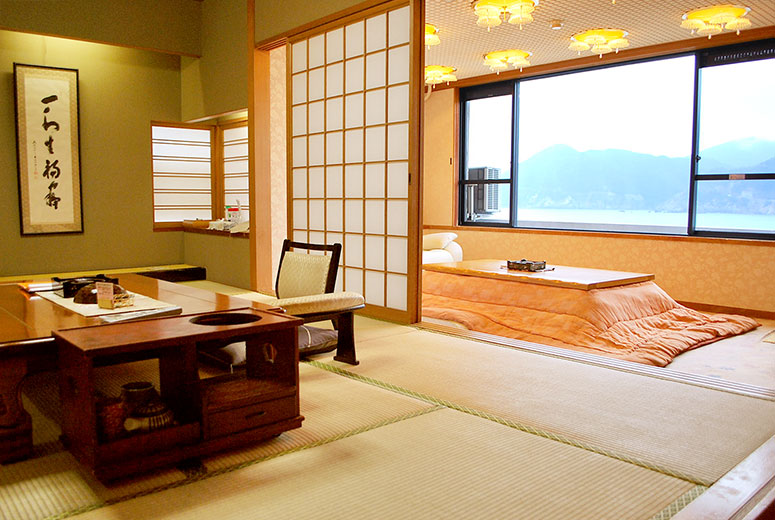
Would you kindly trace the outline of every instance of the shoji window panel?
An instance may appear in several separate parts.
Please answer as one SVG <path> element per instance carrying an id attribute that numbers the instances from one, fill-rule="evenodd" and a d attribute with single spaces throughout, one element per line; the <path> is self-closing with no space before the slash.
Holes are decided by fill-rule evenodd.
<path id="1" fill-rule="evenodd" d="M 186 219 L 212 219 L 211 193 L 212 189 L 212 167 L 211 158 L 212 128 L 180 124 L 174 125 L 155 123 L 151 126 L 154 223 L 171 222 L 180 222 Z"/>
<path id="2" fill-rule="evenodd" d="M 247 123 L 242 122 L 237 124 L 224 127 L 221 133 L 223 184 L 223 202 L 224 206 L 240 207 L 242 213 L 241 217 L 243 221 L 249 220 L 248 157 L 248 136 Z"/>
<path id="3" fill-rule="evenodd" d="M 289 156 L 290 226 L 293 240 L 343 244 L 343 252 L 338 279 L 338 289 L 363 293 L 371 314 L 389 316 L 407 312 L 412 294 L 409 270 L 410 155 L 411 11 L 408 5 L 393 4 L 393 7 L 370 13 L 291 43 L 289 64 L 290 150 Z"/>

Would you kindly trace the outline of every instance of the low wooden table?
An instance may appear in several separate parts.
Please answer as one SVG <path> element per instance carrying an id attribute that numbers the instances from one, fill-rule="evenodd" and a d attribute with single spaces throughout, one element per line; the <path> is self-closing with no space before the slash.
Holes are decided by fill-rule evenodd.
<path id="1" fill-rule="evenodd" d="M 171 317 L 57 331 L 53 333 L 58 346 L 60 369 L 60 391 L 62 399 L 62 427 L 64 442 L 78 460 L 92 469 L 98 478 L 110 479 L 267 438 L 300 426 L 303 418 L 299 413 L 297 327 L 304 322 L 299 318 L 251 309 Z M 175 423 L 147 431 L 110 438 L 99 435 L 98 407 L 94 383 L 94 367 L 158 358 L 161 400 L 174 413 Z M 246 371 L 200 380 L 197 364 L 197 348 L 213 341 L 223 342 L 246 341 Z"/>
<path id="2" fill-rule="evenodd" d="M 423 270 L 469 276 L 490 278 L 527 283 L 586 290 L 613 287 L 649 281 L 654 279 L 654 274 L 634 273 L 553 265 L 547 265 L 546 271 L 532 272 L 507 269 L 505 260 L 485 259 L 445 263 L 427 264 L 423 265 Z"/>
<path id="3" fill-rule="evenodd" d="M 23 290 L 15 283 L 0 284 L 0 463 L 26 458 L 32 451 L 32 428 L 30 415 L 23 407 L 21 399 L 21 383 L 25 376 L 37 366 L 54 369 L 57 365 L 57 348 L 52 334 L 53 330 L 102 325 L 100 317 L 85 317 Z M 269 311 L 275 308 L 255 302 L 134 274 L 121 273 L 117 275 L 120 285 L 132 292 L 142 294 L 169 304 L 181 307 L 183 314 L 192 314 L 250 308 Z"/>

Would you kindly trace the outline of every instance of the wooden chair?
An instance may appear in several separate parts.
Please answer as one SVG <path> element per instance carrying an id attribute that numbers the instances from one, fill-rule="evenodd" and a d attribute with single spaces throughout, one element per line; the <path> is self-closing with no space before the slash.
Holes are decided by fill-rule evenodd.
<path id="1" fill-rule="evenodd" d="M 284 239 L 275 287 L 277 299 L 275 303 L 285 309 L 287 313 L 302 318 L 305 323 L 321 321 L 330 319 L 338 333 L 335 360 L 354 365 L 358 364 L 356 357 L 353 326 L 353 312 L 364 307 L 364 299 L 362 295 L 352 292 L 334 292 L 342 246 L 338 243 L 331 245 L 303 243 Z"/>

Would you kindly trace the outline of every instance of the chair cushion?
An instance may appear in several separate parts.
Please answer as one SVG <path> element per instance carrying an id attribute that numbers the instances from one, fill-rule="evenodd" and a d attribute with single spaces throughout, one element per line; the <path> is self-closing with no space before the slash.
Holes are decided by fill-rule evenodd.
<path id="1" fill-rule="evenodd" d="M 307 314 L 342 311 L 359 308 L 364 305 L 364 297 L 360 294 L 353 292 L 335 292 L 316 295 L 304 296 L 293 298 L 284 298 L 278 299 L 273 303 L 280 307 L 284 308 L 288 314 L 303 316 Z"/>
<path id="2" fill-rule="evenodd" d="M 259 302 L 267 305 L 281 307 L 289 314 L 298 315 L 327 312 L 343 311 L 360 308 L 364 303 L 364 299 L 361 294 L 353 292 L 338 292 L 288 298 L 278 298 L 254 292 L 234 294 L 233 296 Z"/>
<path id="3" fill-rule="evenodd" d="M 299 351 L 301 356 L 310 355 L 334 350 L 337 345 L 338 331 L 304 325 L 299 327 L 298 334 Z M 244 364 L 246 359 L 246 343 L 242 341 L 229 344 L 221 348 L 200 351 L 200 357 L 203 361 L 230 368 L 237 367 Z"/>
<path id="4" fill-rule="evenodd" d="M 277 291 L 278 297 L 287 298 L 324 293 L 326 284 L 331 257 L 327 255 L 299 253 L 294 251 L 286 251 L 282 259 L 277 285 Z"/>

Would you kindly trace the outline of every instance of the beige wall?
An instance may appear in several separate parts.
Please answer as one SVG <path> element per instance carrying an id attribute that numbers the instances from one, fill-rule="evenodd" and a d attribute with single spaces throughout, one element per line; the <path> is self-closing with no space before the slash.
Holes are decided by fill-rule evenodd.
<path id="1" fill-rule="evenodd" d="M 433 91 L 425 97 L 424 108 L 423 143 L 424 147 L 423 166 L 424 177 L 423 192 L 423 225 L 450 226 L 454 225 L 454 195 L 456 174 L 454 156 L 455 127 L 454 122 L 454 88 L 437 91 Z"/>
<path id="2" fill-rule="evenodd" d="M 286 140 L 287 136 L 286 125 L 286 47 L 281 47 L 270 51 L 270 124 L 271 130 L 270 147 L 271 151 L 270 166 L 270 171 L 266 172 L 258 171 L 257 175 L 270 175 L 271 196 L 265 202 L 271 205 L 272 210 L 271 221 L 271 249 L 272 267 L 271 280 L 275 280 L 279 266 L 279 261 L 284 239 L 288 237 L 287 222 L 287 147 Z"/>
<path id="3" fill-rule="evenodd" d="M 626 271 L 655 273 L 657 283 L 673 297 L 680 301 L 771 312 L 775 311 L 775 245 L 768 242 L 662 238 L 654 237 L 624 237 L 616 235 L 580 235 L 576 233 L 511 230 L 493 231 L 454 227 L 455 174 L 447 159 L 453 152 L 454 134 L 454 98 L 451 89 L 433 93 L 425 104 L 425 121 L 424 226 L 441 226 L 457 233 L 466 259 L 497 258 L 545 260 L 556 264 Z"/>
<path id="4" fill-rule="evenodd" d="M 0 192 L 0 275 L 5 275 L 180 263 L 182 256 L 182 233 L 153 233 L 152 228 L 152 190 L 150 170 L 150 121 L 154 119 L 174 120 L 179 118 L 180 96 L 179 58 L 175 56 L 126 48 L 0 30 L 0 99 L 4 100 L 0 105 L 0 182 L 4 188 Z M 13 101 L 13 62 L 79 69 L 81 172 L 84 230 L 83 234 L 63 234 L 42 236 L 20 235 L 14 110 Z"/>
<path id="5" fill-rule="evenodd" d="M 69 0 L 0 0 L 0 29 L 9 29 L 39 34 L 56 35 L 95 42 L 100 42 L 195 56 L 201 55 L 201 50 L 198 30 L 202 19 L 202 2 L 186 0 Z"/>

